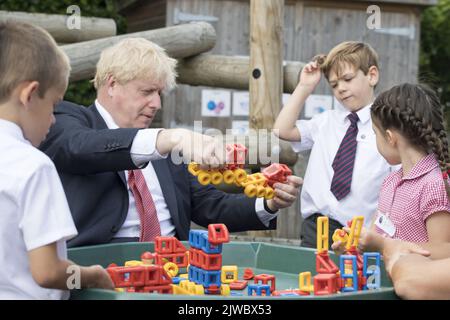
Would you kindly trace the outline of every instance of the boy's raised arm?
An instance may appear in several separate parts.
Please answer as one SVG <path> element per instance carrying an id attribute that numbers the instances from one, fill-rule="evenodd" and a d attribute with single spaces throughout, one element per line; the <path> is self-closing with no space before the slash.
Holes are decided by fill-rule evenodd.
<path id="1" fill-rule="evenodd" d="M 321 72 L 316 60 L 307 64 L 302 70 L 298 84 L 292 95 L 284 107 L 283 107 L 274 124 L 274 133 L 282 139 L 290 141 L 300 141 L 301 137 L 300 133 L 296 126 L 296 122 L 302 110 L 307 97 L 312 93 L 320 80 Z"/>

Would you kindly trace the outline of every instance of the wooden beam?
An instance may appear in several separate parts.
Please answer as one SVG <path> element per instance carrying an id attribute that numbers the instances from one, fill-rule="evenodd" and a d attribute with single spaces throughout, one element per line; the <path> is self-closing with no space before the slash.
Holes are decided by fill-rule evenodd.
<path id="1" fill-rule="evenodd" d="M 192 57 L 179 60 L 178 69 L 179 76 L 177 80 L 179 83 L 197 86 L 205 86 L 243 90 L 249 90 L 249 80 L 250 58 L 245 56 L 230 56 L 206 54 L 201 54 Z M 288 93 L 292 93 L 297 85 L 299 75 L 305 63 L 292 61 L 285 61 L 283 64 L 283 92 Z"/>
<path id="2" fill-rule="evenodd" d="M 250 79 L 249 83 L 250 99 L 250 115 L 249 119 L 251 128 L 272 128 L 281 107 L 283 82 L 283 38 L 284 16 L 284 0 L 250 0 Z"/>
<path id="3" fill-rule="evenodd" d="M 56 42 L 63 43 L 71 43 L 109 37 L 116 35 L 116 24 L 113 19 L 89 17 L 80 17 L 80 29 L 69 29 L 67 26 L 67 19 L 71 16 L 69 15 L 47 14 L 6 11 L 0 11 L 0 21 L 12 20 L 17 21 L 24 22 L 39 26 L 48 31 L 52 35 Z"/>
<path id="4" fill-rule="evenodd" d="M 95 73 L 96 64 L 100 56 L 101 51 L 125 38 L 136 37 L 141 37 L 154 42 L 164 48 L 169 55 L 174 58 L 183 58 L 198 54 L 209 50 L 213 48 L 216 40 L 216 34 L 214 29 L 210 24 L 203 22 L 192 23 L 153 30 L 134 33 L 118 36 L 61 46 L 61 47 L 68 55 L 70 59 L 72 70 L 70 77 L 70 81 L 82 80 L 92 78 Z"/>

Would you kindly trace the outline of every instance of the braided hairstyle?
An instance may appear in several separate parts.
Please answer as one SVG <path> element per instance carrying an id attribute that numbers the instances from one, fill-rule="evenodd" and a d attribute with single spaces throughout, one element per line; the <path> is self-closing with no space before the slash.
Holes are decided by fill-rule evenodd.
<path id="1" fill-rule="evenodd" d="M 378 127 L 384 130 L 390 129 L 394 129 L 400 132 L 411 144 L 416 146 L 429 153 L 434 153 L 439 163 L 442 172 L 448 198 L 450 198 L 450 189 L 448 183 L 448 164 L 449 160 L 448 143 L 443 116 L 443 109 L 436 93 L 426 85 L 420 84 L 415 84 L 406 83 L 396 86 L 380 94 L 375 100 L 371 108 L 371 113 L 373 121 Z"/>

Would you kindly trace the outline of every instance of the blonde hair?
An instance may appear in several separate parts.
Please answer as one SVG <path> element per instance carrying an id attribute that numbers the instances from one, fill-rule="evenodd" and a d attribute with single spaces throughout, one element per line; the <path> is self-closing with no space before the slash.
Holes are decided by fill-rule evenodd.
<path id="1" fill-rule="evenodd" d="M 378 56 L 376 52 L 369 44 L 361 42 L 351 41 L 347 41 L 341 43 L 336 46 L 326 55 L 320 55 L 315 57 L 314 60 L 318 61 L 321 69 L 328 81 L 331 72 L 336 73 L 337 77 L 340 77 L 346 64 L 353 66 L 356 70 L 360 69 L 366 76 L 371 66 L 379 67 Z"/>
<path id="2" fill-rule="evenodd" d="M 156 44 L 143 38 L 127 38 L 102 51 L 100 58 L 97 64 L 97 68 L 95 77 L 93 81 L 94 85 L 97 90 L 106 83 L 109 76 L 113 76 L 120 84 L 125 84 L 130 81 L 136 79 L 150 79 L 160 81 L 164 84 L 164 89 L 170 89 L 175 87 L 175 83 L 176 73 L 175 69 L 177 61 L 166 54 L 165 50 Z"/>
<path id="3" fill-rule="evenodd" d="M 39 82 L 38 93 L 39 97 L 43 98 L 48 90 L 53 87 L 57 87 L 65 90 L 70 72 L 70 64 L 67 55 L 59 48 L 49 33 L 42 28 L 25 23 L 14 21 L 7 21 L 5 22 L 0 22 L 0 102 L 6 101 L 10 96 L 13 90 L 21 83 L 25 81 L 35 81 Z"/>

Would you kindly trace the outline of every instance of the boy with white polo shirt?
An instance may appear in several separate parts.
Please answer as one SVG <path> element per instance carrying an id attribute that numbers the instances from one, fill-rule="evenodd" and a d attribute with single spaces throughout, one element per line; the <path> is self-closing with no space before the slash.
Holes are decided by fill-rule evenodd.
<path id="1" fill-rule="evenodd" d="M 80 277 L 81 287 L 95 287 L 113 289 L 113 284 L 107 272 L 100 266 L 69 268 L 75 264 L 67 259 L 65 240 L 69 239 L 77 234 L 59 177 L 52 161 L 43 153 L 35 148 L 42 142 L 55 118 L 53 114 L 54 105 L 62 98 L 67 87 L 70 68 L 67 56 L 58 47 L 49 34 L 41 28 L 18 22 L 0 22 L 0 154 L 0 204 L 1 210 L 0 237 L 0 299 L 68 299 L 68 279 L 73 273 L 74 269 Z"/>
<path id="2" fill-rule="evenodd" d="M 370 114 L 370 107 L 374 99 L 374 90 L 379 78 L 377 54 L 370 45 L 360 42 L 349 41 L 341 43 L 332 49 L 326 57 L 319 57 L 305 66 L 301 73 L 299 82 L 289 101 L 282 109 L 274 125 L 275 132 L 280 138 L 291 141 L 296 152 L 312 149 L 305 175 L 301 196 L 301 211 L 303 218 L 301 234 L 302 246 L 316 248 L 316 236 L 317 218 L 321 216 L 329 216 L 329 241 L 331 247 L 333 230 L 341 228 L 355 215 L 364 215 L 366 225 L 370 224 L 373 215 L 376 211 L 380 187 L 384 177 L 391 172 L 392 168 L 378 152 Z M 321 77 L 321 70 L 331 86 L 334 96 L 347 110 L 330 110 L 319 114 L 308 120 L 297 120 L 308 96 L 312 94 Z"/>

